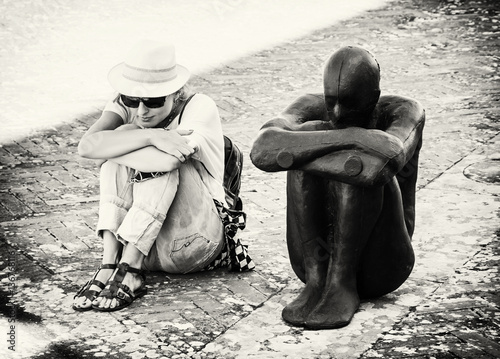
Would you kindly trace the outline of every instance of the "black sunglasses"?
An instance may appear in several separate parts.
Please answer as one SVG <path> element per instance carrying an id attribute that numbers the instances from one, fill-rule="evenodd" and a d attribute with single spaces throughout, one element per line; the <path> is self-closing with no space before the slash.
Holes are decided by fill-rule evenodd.
<path id="1" fill-rule="evenodd" d="M 151 108 L 159 108 L 163 106 L 166 100 L 166 96 L 153 98 L 147 98 L 131 97 L 121 94 L 120 97 L 125 106 L 132 108 L 138 108 L 141 101 L 146 107 Z"/>

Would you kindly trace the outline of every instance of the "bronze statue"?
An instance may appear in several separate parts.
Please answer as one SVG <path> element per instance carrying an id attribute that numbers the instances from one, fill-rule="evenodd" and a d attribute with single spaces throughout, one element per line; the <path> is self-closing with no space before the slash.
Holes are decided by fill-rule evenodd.
<path id="1" fill-rule="evenodd" d="M 298 297 L 284 308 L 282 316 L 288 323 L 313 329 L 338 328 L 349 324 L 360 303 L 360 298 L 371 298 L 381 296 L 397 289 L 409 276 L 414 264 L 414 253 L 411 245 L 415 216 L 415 193 L 419 151 L 421 147 L 425 113 L 420 104 L 412 99 L 396 96 L 379 96 L 380 65 L 370 53 L 362 48 L 346 46 L 333 53 L 324 67 L 324 94 L 306 94 L 295 100 L 278 116 L 263 125 L 252 147 L 251 158 L 255 166 L 265 171 L 287 171 L 287 242 L 292 269 L 306 285 Z"/>

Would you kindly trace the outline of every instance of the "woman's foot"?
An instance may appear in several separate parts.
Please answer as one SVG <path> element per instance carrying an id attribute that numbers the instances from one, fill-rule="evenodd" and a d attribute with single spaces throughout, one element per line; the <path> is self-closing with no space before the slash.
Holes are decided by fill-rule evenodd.
<path id="1" fill-rule="evenodd" d="M 91 280 L 84 284 L 77 293 L 74 297 L 72 308 L 77 311 L 85 311 L 90 310 L 92 305 L 93 301 L 99 295 L 114 272 L 117 267 L 117 264 L 102 264 L 97 270 Z"/>
<path id="2" fill-rule="evenodd" d="M 140 297 L 146 293 L 145 280 L 141 270 L 131 267 L 126 263 L 120 263 L 117 270 L 115 272 L 110 278 L 106 287 L 92 303 L 92 308 L 101 311 L 112 311 L 121 309 L 131 304 L 136 299 Z"/>

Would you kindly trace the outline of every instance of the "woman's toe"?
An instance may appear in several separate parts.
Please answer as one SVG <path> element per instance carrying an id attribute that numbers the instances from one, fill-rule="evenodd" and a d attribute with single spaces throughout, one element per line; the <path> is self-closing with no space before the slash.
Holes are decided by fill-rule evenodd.
<path id="1" fill-rule="evenodd" d="M 111 300 L 109 299 L 105 299 L 107 300 L 103 301 L 103 303 L 102 307 L 105 308 L 109 308 L 110 306 L 110 304 Z"/>
<path id="2" fill-rule="evenodd" d="M 87 298 L 77 298 L 74 302 L 74 306 L 77 308 L 84 308 L 85 300 Z"/>

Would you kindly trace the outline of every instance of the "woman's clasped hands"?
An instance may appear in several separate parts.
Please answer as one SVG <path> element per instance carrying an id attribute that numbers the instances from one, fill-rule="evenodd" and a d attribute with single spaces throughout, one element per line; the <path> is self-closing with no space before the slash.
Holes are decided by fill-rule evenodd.
<path id="1" fill-rule="evenodd" d="M 171 130 L 153 129 L 150 138 L 150 144 L 159 150 L 173 156 L 182 162 L 184 162 L 197 152 L 198 148 L 187 136 L 192 134 L 192 130 L 175 129 Z"/>

